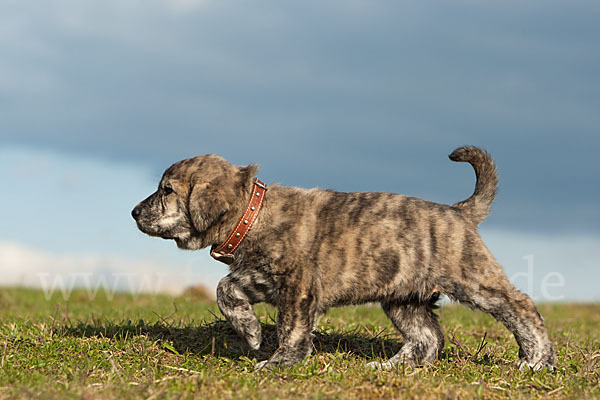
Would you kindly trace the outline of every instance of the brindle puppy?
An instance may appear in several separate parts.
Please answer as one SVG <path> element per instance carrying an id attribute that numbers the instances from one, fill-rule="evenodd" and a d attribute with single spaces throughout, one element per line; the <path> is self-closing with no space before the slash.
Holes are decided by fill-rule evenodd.
<path id="1" fill-rule="evenodd" d="M 466 200 L 450 206 L 392 193 L 341 193 L 329 190 L 305 189 L 275 185 L 269 187 L 263 206 L 251 230 L 236 252 L 230 274 L 221 280 L 217 289 L 218 304 L 222 312 L 252 349 L 258 349 L 261 342 L 260 325 L 252 309 L 252 304 L 264 302 L 277 306 L 278 312 L 277 330 L 280 347 L 272 357 L 256 366 L 291 365 L 302 361 L 312 350 L 312 334 L 319 315 L 336 306 L 378 302 L 404 338 L 402 349 L 385 363 L 373 362 L 368 366 L 390 369 L 399 362 L 415 365 L 434 362 L 444 345 L 444 337 L 433 308 L 440 292 L 457 301 L 491 314 L 513 333 L 519 345 L 520 368 L 526 365 L 536 370 L 545 367 L 553 369 L 555 354 L 542 318 L 530 298 L 516 289 L 508 280 L 500 266 L 481 240 L 476 228 L 487 216 L 496 191 L 497 179 L 494 163 L 486 152 L 474 147 L 461 147 L 449 156 L 451 160 L 469 162 L 478 176 L 474 194 Z M 204 155 L 175 163 L 164 174 L 156 192 L 136 206 L 132 213 L 140 230 L 150 235 L 174 240 L 181 249 L 200 249 L 222 243 L 237 223 L 251 195 L 256 166 L 237 167 L 215 155 Z"/>

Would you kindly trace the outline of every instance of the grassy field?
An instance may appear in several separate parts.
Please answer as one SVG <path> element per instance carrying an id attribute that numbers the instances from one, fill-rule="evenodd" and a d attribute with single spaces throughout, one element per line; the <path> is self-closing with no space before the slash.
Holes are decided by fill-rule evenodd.
<path id="1" fill-rule="evenodd" d="M 0 398 L 16 397 L 110 399 L 135 398 L 308 398 L 312 399 L 331 398 L 365 399 L 376 398 L 512 398 L 600 398 L 600 305 L 540 305 L 558 354 L 558 371 L 534 373 L 516 370 L 517 348 L 515 341 L 506 329 L 487 315 L 454 305 L 442 307 L 439 311 L 447 342 L 440 360 L 432 366 L 413 369 L 400 367 L 391 373 L 365 369 L 366 362 L 393 355 L 402 344 L 391 324 L 378 307 L 355 307 L 336 309 L 322 317 L 314 343 L 315 350 L 302 366 L 271 371 L 253 372 L 256 361 L 268 358 L 276 348 L 275 311 L 264 306 L 255 307 L 263 324 L 263 347 L 257 352 L 249 351 L 223 319 L 215 304 L 206 300 L 185 297 L 116 294 L 110 301 L 104 293 L 91 300 L 85 291 L 75 291 L 67 302 L 58 294 L 47 301 L 43 292 L 29 289 L 0 288 Z"/>

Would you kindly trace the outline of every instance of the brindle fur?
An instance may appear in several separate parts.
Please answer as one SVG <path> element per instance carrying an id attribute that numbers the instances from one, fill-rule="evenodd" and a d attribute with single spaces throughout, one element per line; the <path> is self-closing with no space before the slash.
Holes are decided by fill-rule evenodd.
<path id="1" fill-rule="evenodd" d="M 278 312 L 277 332 L 280 347 L 269 360 L 261 362 L 257 367 L 296 364 L 312 352 L 312 334 L 319 315 L 336 306 L 378 302 L 403 337 L 404 343 L 399 353 L 383 363 L 373 362 L 368 366 L 389 369 L 399 362 L 415 365 L 434 362 L 444 345 L 444 336 L 433 309 L 440 292 L 457 301 L 491 314 L 513 333 L 519 346 L 520 367 L 527 365 L 533 369 L 552 368 L 555 361 L 554 351 L 542 319 L 530 298 L 516 289 L 507 279 L 503 270 L 481 240 L 476 227 L 487 215 L 496 191 L 497 180 L 494 162 L 485 151 L 470 146 L 457 149 L 450 155 L 451 160 L 468 162 L 474 167 L 477 177 L 475 192 L 469 199 L 450 206 L 392 193 L 342 193 L 329 190 L 305 189 L 275 185 L 269 187 L 263 206 L 253 227 L 237 251 L 228 276 L 222 279 L 217 288 L 218 305 L 225 316 L 254 350 L 262 343 L 260 325 L 252 309 L 252 304 L 264 302 L 277 306 Z M 252 194 L 252 181 L 258 166 L 237 167 L 215 155 L 205 155 L 177 162 L 165 172 L 156 192 L 136 206 L 133 213 L 139 228 L 148 234 L 174 240 L 182 249 L 199 249 L 220 244 L 233 229 Z"/>

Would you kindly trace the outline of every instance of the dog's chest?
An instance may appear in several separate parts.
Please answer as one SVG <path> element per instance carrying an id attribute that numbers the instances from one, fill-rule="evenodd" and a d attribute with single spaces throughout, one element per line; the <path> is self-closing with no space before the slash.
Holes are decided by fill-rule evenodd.
<path id="1" fill-rule="evenodd" d="M 235 279 L 242 290 L 247 294 L 251 301 L 256 302 L 265 302 L 271 304 L 276 304 L 277 300 L 277 289 L 279 286 L 277 276 L 272 275 L 271 273 L 260 268 L 255 269 L 243 268 L 239 268 L 232 269 L 230 276 Z"/>

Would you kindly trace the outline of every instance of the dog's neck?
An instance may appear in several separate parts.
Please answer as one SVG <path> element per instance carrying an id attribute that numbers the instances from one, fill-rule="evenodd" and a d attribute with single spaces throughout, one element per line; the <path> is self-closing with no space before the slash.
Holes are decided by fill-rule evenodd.
<path id="1" fill-rule="evenodd" d="M 233 263 L 235 259 L 235 252 L 241 244 L 252 227 L 261 209 L 266 194 L 267 188 L 265 184 L 256 178 L 254 178 L 251 194 L 244 211 L 234 228 L 223 242 L 217 245 L 213 245 L 211 249 L 211 256 L 217 260 L 229 265 Z"/>

